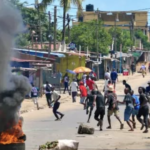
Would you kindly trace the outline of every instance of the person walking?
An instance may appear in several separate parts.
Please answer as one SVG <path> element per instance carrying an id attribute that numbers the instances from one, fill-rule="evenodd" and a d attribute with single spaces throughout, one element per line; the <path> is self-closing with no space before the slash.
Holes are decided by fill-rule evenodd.
<path id="1" fill-rule="evenodd" d="M 32 86 L 31 95 L 34 103 L 37 107 L 37 110 L 39 110 L 38 99 L 38 93 L 37 86 L 36 88 L 32 82 Z"/>
<path id="2" fill-rule="evenodd" d="M 119 122 L 120 124 L 120 129 L 123 129 L 124 127 L 124 126 L 118 114 L 119 110 L 118 104 L 117 101 L 117 96 L 114 92 L 114 90 L 113 86 L 110 86 L 108 90 L 108 99 L 106 103 L 106 106 L 108 103 L 108 114 L 107 114 L 109 126 L 108 125 L 107 129 L 111 129 L 112 128 L 111 123 L 111 117 L 114 113 L 114 115 Z"/>
<path id="3" fill-rule="evenodd" d="M 110 78 L 110 73 L 108 68 L 105 73 L 105 78 L 106 76 L 109 80 Z"/>
<path id="4" fill-rule="evenodd" d="M 133 114 L 132 112 L 132 117 L 133 127 L 135 130 L 136 126 L 135 115 L 137 117 L 139 111 L 140 105 L 140 101 L 138 97 L 139 96 L 134 95 L 134 91 L 132 89 L 131 91 L 131 95 L 133 99 L 134 109 Z"/>
<path id="5" fill-rule="evenodd" d="M 116 87 L 116 80 L 118 79 L 118 75 L 116 71 L 115 70 L 114 68 L 113 71 L 112 71 L 110 76 L 111 78 L 112 83 L 114 86 L 115 89 Z"/>
<path id="6" fill-rule="evenodd" d="M 132 75 L 133 75 L 135 71 L 135 65 L 133 61 L 131 65 L 131 69 Z"/>
<path id="7" fill-rule="evenodd" d="M 64 77 L 64 95 L 67 89 L 68 92 L 69 94 L 69 87 L 68 89 L 69 83 L 69 77 L 67 73 L 66 73 Z"/>
<path id="8" fill-rule="evenodd" d="M 105 113 L 105 101 L 103 96 L 100 91 L 97 91 L 96 95 L 97 93 L 96 98 L 96 107 L 95 116 L 94 117 L 96 121 L 98 121 L 97 127 L 98 126 L 100 126 L 100 131 L 104 130 L 103 129 L 103 120 Z"/>
<path id="9" fill-rule="evenodd" d="M 105 76 L 105 81 L 103 90 L 104 94 L 104 97 L 105 103 L 107 98 L 108 92 L 108 87 L 109 89 L 108 84 L 108 83 L 110 80 L 111 79 L 107 76 Z"/>
<path id="10" fill-rule="evenodd" d="M 95 98 L 96 98 L 96 94 L 94 90 L 93 91 L 92 89 L 91 94 L 88 95 L 85 101 L 87 105 L 86 110 L 86 114 L 88 115 L 89 114 L 88 121 L 87 121 L 89 124 L 90 120 L 94 106 Z M 90 112 L 89 113 L 89 108 L 90 108 Z"/>
<path id="11" fill-rule="evenodd" d="M 54 103 L 53 110 L 53 114 L 55 115 L 56 119 L 55 121 L 57 121 L 63 118 L 64 116 L 65 115 L 58 111 L 58 110 L 60 106 L 60 102 L 59 101 L 61 97 L 57 92 L 56 92 L 54 87 L 52 87 L 52 93 L 53 101 L 50 103 Z M 61 117 L 58 116 L 59 114 L 60 116 Z"/>
<path id="12" fill-rule="evenodd" d="M 146 68 L 144 64 L 143 64 L 140 69 L 142 73 L 143 79 L 145 77 L 146 73 Z"/>
<path id="13" fill-rule="evenodd" d="M 117 102 L 122 104 L 126 104 L 126 107 L 124 113 L 124 122 L 125 120 L 130 128 L 129 132 L 130 131 L 134 131 L 134 130 L 131 124 L 129 123 L 132 122 L 133 123 L 131 119 L 130 121 L 130 116 L 132 115 L 134 108 L 133 103 L 133 99 L 130 93 L 130 90 L 127 88 L 126 87 L 124 91 L 125 95 L 123 102 L 117 101 Z"/>
<path id="14" fill-rule="evenodd" d="M 47 80 L 45 87 L 45 96 L 46 94 L 47 103 L 49 107 L 50 109 L 51 107 L 51 103 L 50 105 L 51 101 L 51 87 L 52 87 Z"/>
<path id="15" fill-rule="evenodd" d="M 70 89 L 72 97 L 72 101 L 73 103 L 76 102 L 76 98 L 78 90 L 78 85 L 75 78 L 74 80 L 73 78 L 73 80 L 70 85 Z"/>
<path id="16" fill-rule="evenodd" d="M 130 85 L 125 81 L 127 80 L 123 80 L 123 84 L 125 87 L 126 88 L 130 89 L 128 90 L 131 91 L 132 90 Z"/>
<path id="17" fill-rule="evenodd" d="M 80 103 L 84 105 L 84 110 L 85 108 L 85 100 L 87 96 L 87 91 L 86 87 L 85 87 L 83 82 L 81 80 L 79 84 L 80 94 Z"/>
<path id="18" fill-rule="evenodd" d="M 142 133 L 148 133 L 148 121 L 149 123 L 148 117 L 149 113 L 149 109 L 147 101 L 148 101 L 145 94 L 145 89 L 143 87 L 139 87 L 138 91 L 140 96 L 139 97 L 140 103 L 140 107 L 139 112 L 137 116 L 138 121 L 142 124 L 142 125 L 141 129 L 142 131 L 145 126 L 145 131 Z M 142 115 L 144 119 L 141 119 Z"/>

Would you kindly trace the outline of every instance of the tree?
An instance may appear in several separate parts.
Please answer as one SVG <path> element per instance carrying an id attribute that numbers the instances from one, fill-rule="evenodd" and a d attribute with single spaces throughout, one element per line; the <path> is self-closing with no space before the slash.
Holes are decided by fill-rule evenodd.
<path id="1" fill-rule="evenodd" d="M 139 29 L 140 30 L 136 30 L 135 35 L 135 36 L 137 39 L 141 39 L 142 45 L 143 43 L 143 48 L 149 50 L 150 50 L 150 42 L 148 42 L 148 37 Z"/>
<path id="2" fill-rule="evenodd" d="M 74 42 L 78 47 L 80 44 L 85 51 L 87 48 L 88 47 L 90 51 L 96 52 L 97 50 L 97 43 L 98 45 L 98 51 L 105 54 L 108 54 L 109 50 L 109 47 L 111 43 L 111 37 L 109 33 L 102 27 L 102 22 L 100 21 L 99 20 L 98 25 L 96 21 L 93 21 L 89 22 L 81 23 L 78 25 L 74 25 L 71 29 L 71 38 L 72 42 Z M 97 33 L 98 35 L 98 40 L 97 37 Z"/>
<path id="3" fill-rule="evenodd" d="M 66 27 L 65 21 L 66 23 L 66 13 L 69 8 L 70 8 L 71 4 L 73 4 L 77 6 L 79 10 L 82 10 L 82 1 L 84 0 L 59 0 L 60 2 L 60 4 L 63 8 L 63 29 L 62 40 L 64 43 L 65 39 L 65 32 L 66 28 L 65 25 Z M 42 3 L 41 7 L 42 9 L 46 9 L 49 3 L 50 4 L 54 2 L 54 0 L 42 0 L 41 5 Z"/>
<path id="4" fill-rule="evenodd" d="M 116 37 L 117 50 L 120 51 L 120 46 L 122 43 L 122 51 L 126 53 L 128 50 L 133 44 L 132 39 L 131 41 L 130 31 L 126 30 L 123 30 L 119 28 L 116 28 L 116 30 L 113 26 L 113 28 L 109 29 L 109 34 L 111 35 L 112 39 Z"/>

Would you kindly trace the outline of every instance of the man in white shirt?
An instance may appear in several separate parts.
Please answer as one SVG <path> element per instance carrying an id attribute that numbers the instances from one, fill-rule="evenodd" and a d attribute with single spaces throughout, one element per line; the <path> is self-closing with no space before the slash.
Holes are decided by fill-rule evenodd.
<path id="1" fill-rule="evenodd" d="M 73 103 L 76 102 L 76 98 L 78 89 L 78 85 L 75 79 L 74 78 L 70 85 L 70 91 L 71 89 Z"/>
<path id="2" fill-rule="evenodd" d="M 34 86 L 34 84 L 32 84 L 32 88 L 31 95 L 34 103 L 37 107 L 37 110 L 39 110 L 38 99 L 38 92 L 37 87 Z"/>
<path id="3" fill-rule="evenodd" d="M 60 102 L 58 102 L 61 97 L 57 92 L 56 92 L 54 87 L 50 88 L 52 89 L 52 95 L 53 99 L 52 104 L 54 102 L 53 112 L 56 118 L 55 122 L 56 121 L 57 121 L 63 118 L 64 116 L 65 115 L 60 112 L 58 112 L 58 110 L 60 106 Z M 60 115 L 60 117 L 57 116 Z"/>
<path id="4" fill-rule="evenodd" d="M 105 76 L 105 80 L 103 92 L 104 92 L 104 99 L 106 102 L 106 98 L 108 93 L 108 83 L 110 80 L 111 79 L 107 76 Z"/>
<path id="5" fill-rule="evenodd" d="M 110 73 L 108 69 L 107 69 L 105 73 L 105 77 L 109 78 L 110 80 Z"/>

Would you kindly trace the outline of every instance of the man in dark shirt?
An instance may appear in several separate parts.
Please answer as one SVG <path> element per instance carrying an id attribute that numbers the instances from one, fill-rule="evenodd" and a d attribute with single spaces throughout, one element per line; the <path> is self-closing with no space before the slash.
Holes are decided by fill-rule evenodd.
<path id="1" fill-rule="evenodd" d="M 99 121 L 98 122 L 97 126 L 100 126 L 100 131 L 102 131 L 103 124 L 103 120 L 105 113 L 105 103 L 104 98 L 100 91 L 97 91 L 96 102 L 96 106 L 95 117 L 94 115 L 95 120 Z M 99 118 L 100 115 L 100 120 Z"/>
<path id="2" fill-rule="evenodd" d="M 146 88 L 146 93 L 149 93 L 150 95 L 150 82 L 149 80 L 148 85 Z"/>
<path id="3" fill-rule="evenodd" d="M 134 74 L 135 70 L 135 66 L 134 61 L 131 65 L 131 69 L 132 75 Z"/>
<path id="4" fill-rule="evenodd" d="M 130 85 L 128 84 L 127 84 L 126 80 L 123 80 L 123 85 L 125 85 L 125 88 L 129 89 L 130 92 L 132 90 Z"/>
<path id="5" fill-rule="evenodd" d="M 141 129 L 142 131 L 145 126 L 145 131 L 142 133 L 148 133 L 148 128 L 149 118 L 148 120 L 149 111 L 148 102 L 147 104 L 148 99 L 146 97 L 145 93 L 145 89 L 143 87 L 139 87 L 138 92 L 139 90 L 140 98 L 139 96 L 140 103 L 140 107 L 139 112 L 137 116 L 138 121 L 142 124 L 142 125 Z M 142 115 L 144 119 L 141 119 L 141 117 Z"/>
<path id="6" fill-rule="evenodd" d="M 114 68 L 113 71 L 112 70 L 110 77 L 111 75 L 111 80 L 113 85 L 114 83 L 114 89 L 116 86 L 116 80 L 118 79 L 118 75 L 116 71 L 115 70 Z"/>
<path id="7" fill-rule="evenodd" d="M 87 106 L 87 110 L 86 113 L 88 114 L 89 113 L 88 121 L 87 121 L 89 124 L 90 120 L 94 106 L 95 97 L 96 93 L 93 89 L 91 93 L 91 94 L 88 95 L 85 102 L 86 102 Z M 89 111 L 89 107 L 90 109 L 90 114 Z"/>
<path id="8" fill-rule="evenodd" d="M 111 129 L 111 121 L 110 117 L 114 114 L 114 115 L 116 118 L 120 123 L 120 129 L 123 129 L 124 127 L 124 126 L 121 120 L 118 115 L 118 110 L 119 110 L 117 101 L 117 97 L 115 93 L 113 92 L 114 90 L 113 86 L 110 86 L 108 92 L 108 99 L 106 103 L 107 105 L 108 103 L 108 119 L 109 127 L 108 125 L 107 129 Z"/>

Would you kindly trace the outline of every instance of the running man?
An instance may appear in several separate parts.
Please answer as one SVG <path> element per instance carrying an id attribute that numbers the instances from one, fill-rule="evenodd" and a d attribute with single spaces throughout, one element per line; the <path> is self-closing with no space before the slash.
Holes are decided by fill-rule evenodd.
<path id="1" fill-rule="evenodd" d="M 79 85 L 80 93 L 80 103 L 84 105 L 84 110 L 85 108 L 85 100 L 87 96 L 87 91 L 86 87 L 85 87 L 83 82 L 81 80 L 79 84 L 81 85 Z"/>
<path id="2" fill-rule="evenodd" d="M 95 90 L 95 87 L 98 91 L 98 87 L 95 82 L 91 79 L 89 78 L 91 77 L 87 76 L 86 83 L 87 86 L 89 87 L 90 91 Z"/>
<path id="3" fill-rule="evenodd" d="M 133 99 L 130 93 L 130 90 L 127 88 L 125 88 L 124 93 L 125 93 L 125 97 L 123 102 L 118 101 L 118 103 L 124 104 L 125 102 L 126 106 L 124 113 L 124 122 L 125 120 L 130 128 L 129 132 L 130 131 L 134 131 L 134 130 L 131 124 L 129 123 L 132 122 L 133 123 L 131 119 L 130 121 L 130 117 L 132 114 L 134 109 L 133 104 Z"/>
<path id="4" fill-rule="evenodd" d="M 125 81 L 127 80 L 123 80 L 123 84 L 125 87 L 126 88 L 127 88 L 131 91 L 132 90 L 130 85 Z"/>
<path id="5" fill-rule="evenodd" d="M 98 122 L 97 126 L 100 126 L 100 131 L 104 130 L 103 129 L 103 120 L 105 113 L 105 101 L 103 96 L 100 91 L 97 91 L 96 102 L 96 106 L 95 117 L 94 115 L 95 120 L 99 121 Z M 100 115 L 100 119 L 99 117 Z"/>
<path id="6" fill-rule="evenodd" d="M 131 95 L 133 99 L 134 109 L 133 113 L 132 114 L 133 128 L 135 129 L 136 128 L 135 115 L 137 117 L 139 110 L 140 106 L 140 102 L 138 96 L 134 95 L 134 91 L 132 89 L 131 91 Z"/>
<path id="7" fill-rule="evenodd" d="M 107 113 L 108 117 L 108 121 L 109 125 L 107 128 L 107 129 L 111 129 L 112 128 L 111 123 L 111 115 L 112 117 L 113 113 L 116 118 L 120 123 L 120 129 L 123 129 L 124 127 L 124 126 L 121 120 L 118 115 L 119 110 L 117 102 L 117 96 L 114 92 L 114 90 L 113 86 L 110 86 L 108 90 L 108 99 L 106 103 L 106 106 L 108 103 L 108 115 Z"/>
<path id="8" fill-rule="evenodd" d="M 88 115 L 89 114 L 88 121 L 87 121 L 89 124 L 90 120 L 94 106 L 94 102 L 96 97 L 96 94 L 94 90 L 92 90 L 91 94 L 88 95 L 86 99 L 86 107 L 87 105 L 86 110 L 86 114 Z M 90 112 L 89 113 L 89 108 L 90 108 Z"/>
<path id="9" fill-rule="evenodd" d="M 54 103 L 53 112 L 56 118 L 55 122 L 56 121 L 57 121 L 63 118 L 64 116 L 65 115 L 59 112 L 58 111 L 58 110 L 60 106 L 60 102 L 59 101 L 61 97 L 57 92 L 56 92 L 54 87 L 52 87 L 52 93 L 53 101 L 51 103 L 55 102 Z M 57 116 L 60 115 L 60 118 Z"/>
<path id="10" fill-rule="evenodd" d="M 148 120 L 149 122 L 148 117 L 149 113 L 149 109 L 147 101 L 148 101 L 145 94 L 145 89 L 143 87 L 139 87 L 138 91 L 140 95 L 139 99 L 140 101 L 140 107 L 139 112 L 137 116 L 138 121 L 142 124 L 142 125 L 141 129 L 142 131 L 145 126 L 145 131 L 142 133 L 148 133 Z M 140 116 L 143 116 L 144 120 L 140 118 L 142 117 Z"/>

